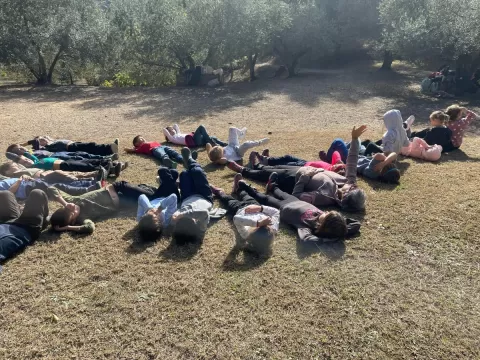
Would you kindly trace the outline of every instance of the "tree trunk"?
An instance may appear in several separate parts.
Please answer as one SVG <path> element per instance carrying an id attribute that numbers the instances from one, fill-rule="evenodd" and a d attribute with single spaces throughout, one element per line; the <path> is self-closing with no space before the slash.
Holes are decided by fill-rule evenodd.
<path id="1" fill-rule="evenodd" d="M 255 67 L 257 59 L 258 54 L 255 53 L 254 55 L 248 55 L 248 59 L 250 75 L 250 81 L 254 81 L 257 79 L 255 75 Z"/>
<path id="2" fill-rule="evenodd" d="M 392 65 L 394 58 L 393 60 L 393 55 L 391 51 L 385 50 L 384 52 L 384 56 L 383 63 L 381 69 L 382 70 L 392 70 Z"/>
<path id="3" fill-rule="evenodd" d="M 52 83 L 53 72 L 56 65 L 63 51 L 63 47 L 61 45 L 58 51 L 49 68 L 49 70 L 47 76 L 47 83 L 50 84 Z"/>
<path id="4" fill-rule="evenodd" d="M 292 77 L 296 76 L 296 69 L 300 58 L 307 54 L 311 49 L 312 48 L 308 48 L 306 49 L 305 49 L 292 55 L 292 59 L 291 63 L 287 64 L 287 68 L 289 73 L 288 76 L 289 78 Z"/>

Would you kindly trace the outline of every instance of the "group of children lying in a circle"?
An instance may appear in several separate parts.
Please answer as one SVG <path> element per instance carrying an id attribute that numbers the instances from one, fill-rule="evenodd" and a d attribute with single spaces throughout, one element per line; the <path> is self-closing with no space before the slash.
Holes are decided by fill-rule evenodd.
<path id="1" fill-rule="evenodd" d="M 190 133 L 182 133 L 177 125 L 162 129 L 167 142 L 184 146 L 180 152 L 157 142 L 149 142 L 139 135 L 133 139 L 133 147 L 124 149 L 128 153 L 137 153 L 154 157 L 162 163 L 157 173 L 158 186 L 134 185 L 125 181 L 105 182 L 109 176 L 117 177 L 129 164 L 118 161 L 118 139 L 110 144 L 83 143 L 40 136 L 23 144 L 13 144 L 8 147 L 6 156 L 11 160 L 0 166 L 0 262 L 9 258 L 36 240 L 50 222 L 52 230 L 93 233 L 96 220 L 115 215 L 120 208 L 136 205 L 139 236 L 144 241 L 153 241 L 169 229 L 177 244 L 202 241 L 211 219 L 231 215 L 245 248 L 261 252 L 268 252 L 281 221 L 295 228 L 301 241 L 325 242 L 342 240 L 359 232 L 361 223 L 345 217 L 337 211 L 324 211 L 320 209 L 333 206 L 348 212 L 365 211 L 366 194 L 357 184 L 357 173 L 367 178 L 397 184 L 401 175 L 395 163 L 398 154 L 433 161 L 438 160 L 442 153 L 460 148 L 467 126 L 479 116 L 467 109 L 454 105 L 444 112 L 436 111 L 430 117 L 431 128 L 412 133 L 413 116 L 404 121 L 398 109 L 389 111 L 384 115 L 386 132 L 381 140 L 376 142 L 359 140 L 367 129 L 365 125 L 353 128 L 350 142 L 335 138 L 328 150 L 319 152 L 319 160 L 304 160 L 291 155 L 273 157 L 266 148 L 262 153 L 251 151 L 247 167 L 238 163 L 250 148 L 268 143 L 268 138 L 240 143 L 246 134 L 246 129 L 230 128 L 228 143 L 208 134 L 203 125 Z M 236 172 L 231 195 L 209 183 L 205 172 L 196 160 L 198 154 L 189 148 L 205 147 L 209 158 L 214 163 L 224 165 Z M 261 193 L 245 182 L 244 178 L 267 183 L 266 193 Z M 59 202 L 60 208 L 49 215 L 48 200 Z M 226 209 L 213 207 L 213 203 L 216 196 Z M 176 169 L 179 163 L 185 168 L 180 174 Z M 26 201 L 21 207 L 17 200 Z"/>

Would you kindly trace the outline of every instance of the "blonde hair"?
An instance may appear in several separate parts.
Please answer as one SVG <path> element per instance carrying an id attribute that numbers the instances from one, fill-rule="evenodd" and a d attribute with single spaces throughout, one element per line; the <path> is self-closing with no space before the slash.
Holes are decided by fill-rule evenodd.
<path id="1" fill-rule="evenodd" d="M 450 116 L 442 111 L 435 111 L 430 115 L 430 119 L 434 119 L 439 121 L 443 124 L 448 121 L 449 121 Z"/>
<path id="2" fill-rule="evenodd" d="M 449 120 L 453 122 L 456 121 L 459 115 L 460 114 L 461 114 L 463 109 L 457 104 L 449 106 L 446 110 L 446 114 L 449 116 Z"/>
<path id="3" fill-rule="evenodd" d="M 223 156 L 223 148 L 217 145 L 217 146 L 212 147 L 208 153 L 209 159 L 214 163 L 220 160 Z"/>

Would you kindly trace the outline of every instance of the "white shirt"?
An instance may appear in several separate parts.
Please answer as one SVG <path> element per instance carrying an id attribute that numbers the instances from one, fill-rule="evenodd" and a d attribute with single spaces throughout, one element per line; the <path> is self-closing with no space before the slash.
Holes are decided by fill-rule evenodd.
<path id="1" fill-rule="evenodd" d="M 185 139 L 188 134 L 181 133 L 180 129 L 177 123 L 172 126 L 176 133 L 175 135 L 171 135 L 169 131 L 165 128 L 163 129 L 163 133 L 168 140 L 169 142 L 180 145 L 186 145 L 186 141 Z"/>
<path id="2" fill-rule="evenodd" d="M 272 207 L 263 206 L 263 212 L 259 212 L 247 214 L 245 212 L 245 208 L 238 210 L 237 214 L 234 216 L 233 221 L 240 235 L 245 240 L 249 235 L 252 229 L 257 227 L 257 222 L 269 217 L 270 217 L 273 223 L 269 226 L 274 230 L 275 234 L 279 230 L 280 216 L 280 211 Z"/>

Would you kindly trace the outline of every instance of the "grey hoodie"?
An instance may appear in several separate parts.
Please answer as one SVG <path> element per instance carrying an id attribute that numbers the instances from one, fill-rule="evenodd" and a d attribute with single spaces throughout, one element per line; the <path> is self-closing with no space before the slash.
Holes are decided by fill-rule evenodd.
<path id="1" fill-rule="evenodd" d="M 382 143 L 384 152 L 394 152 L 398 154 L 400 153 L 403 147 L 409 146 L 409 140 L 406 131 L 403 127 L 403 121 L 401 113 L 399 110 L 389 110 L 384 116 L 384 121 L 387 131 L 384 135 L 382 139 Z"/>

